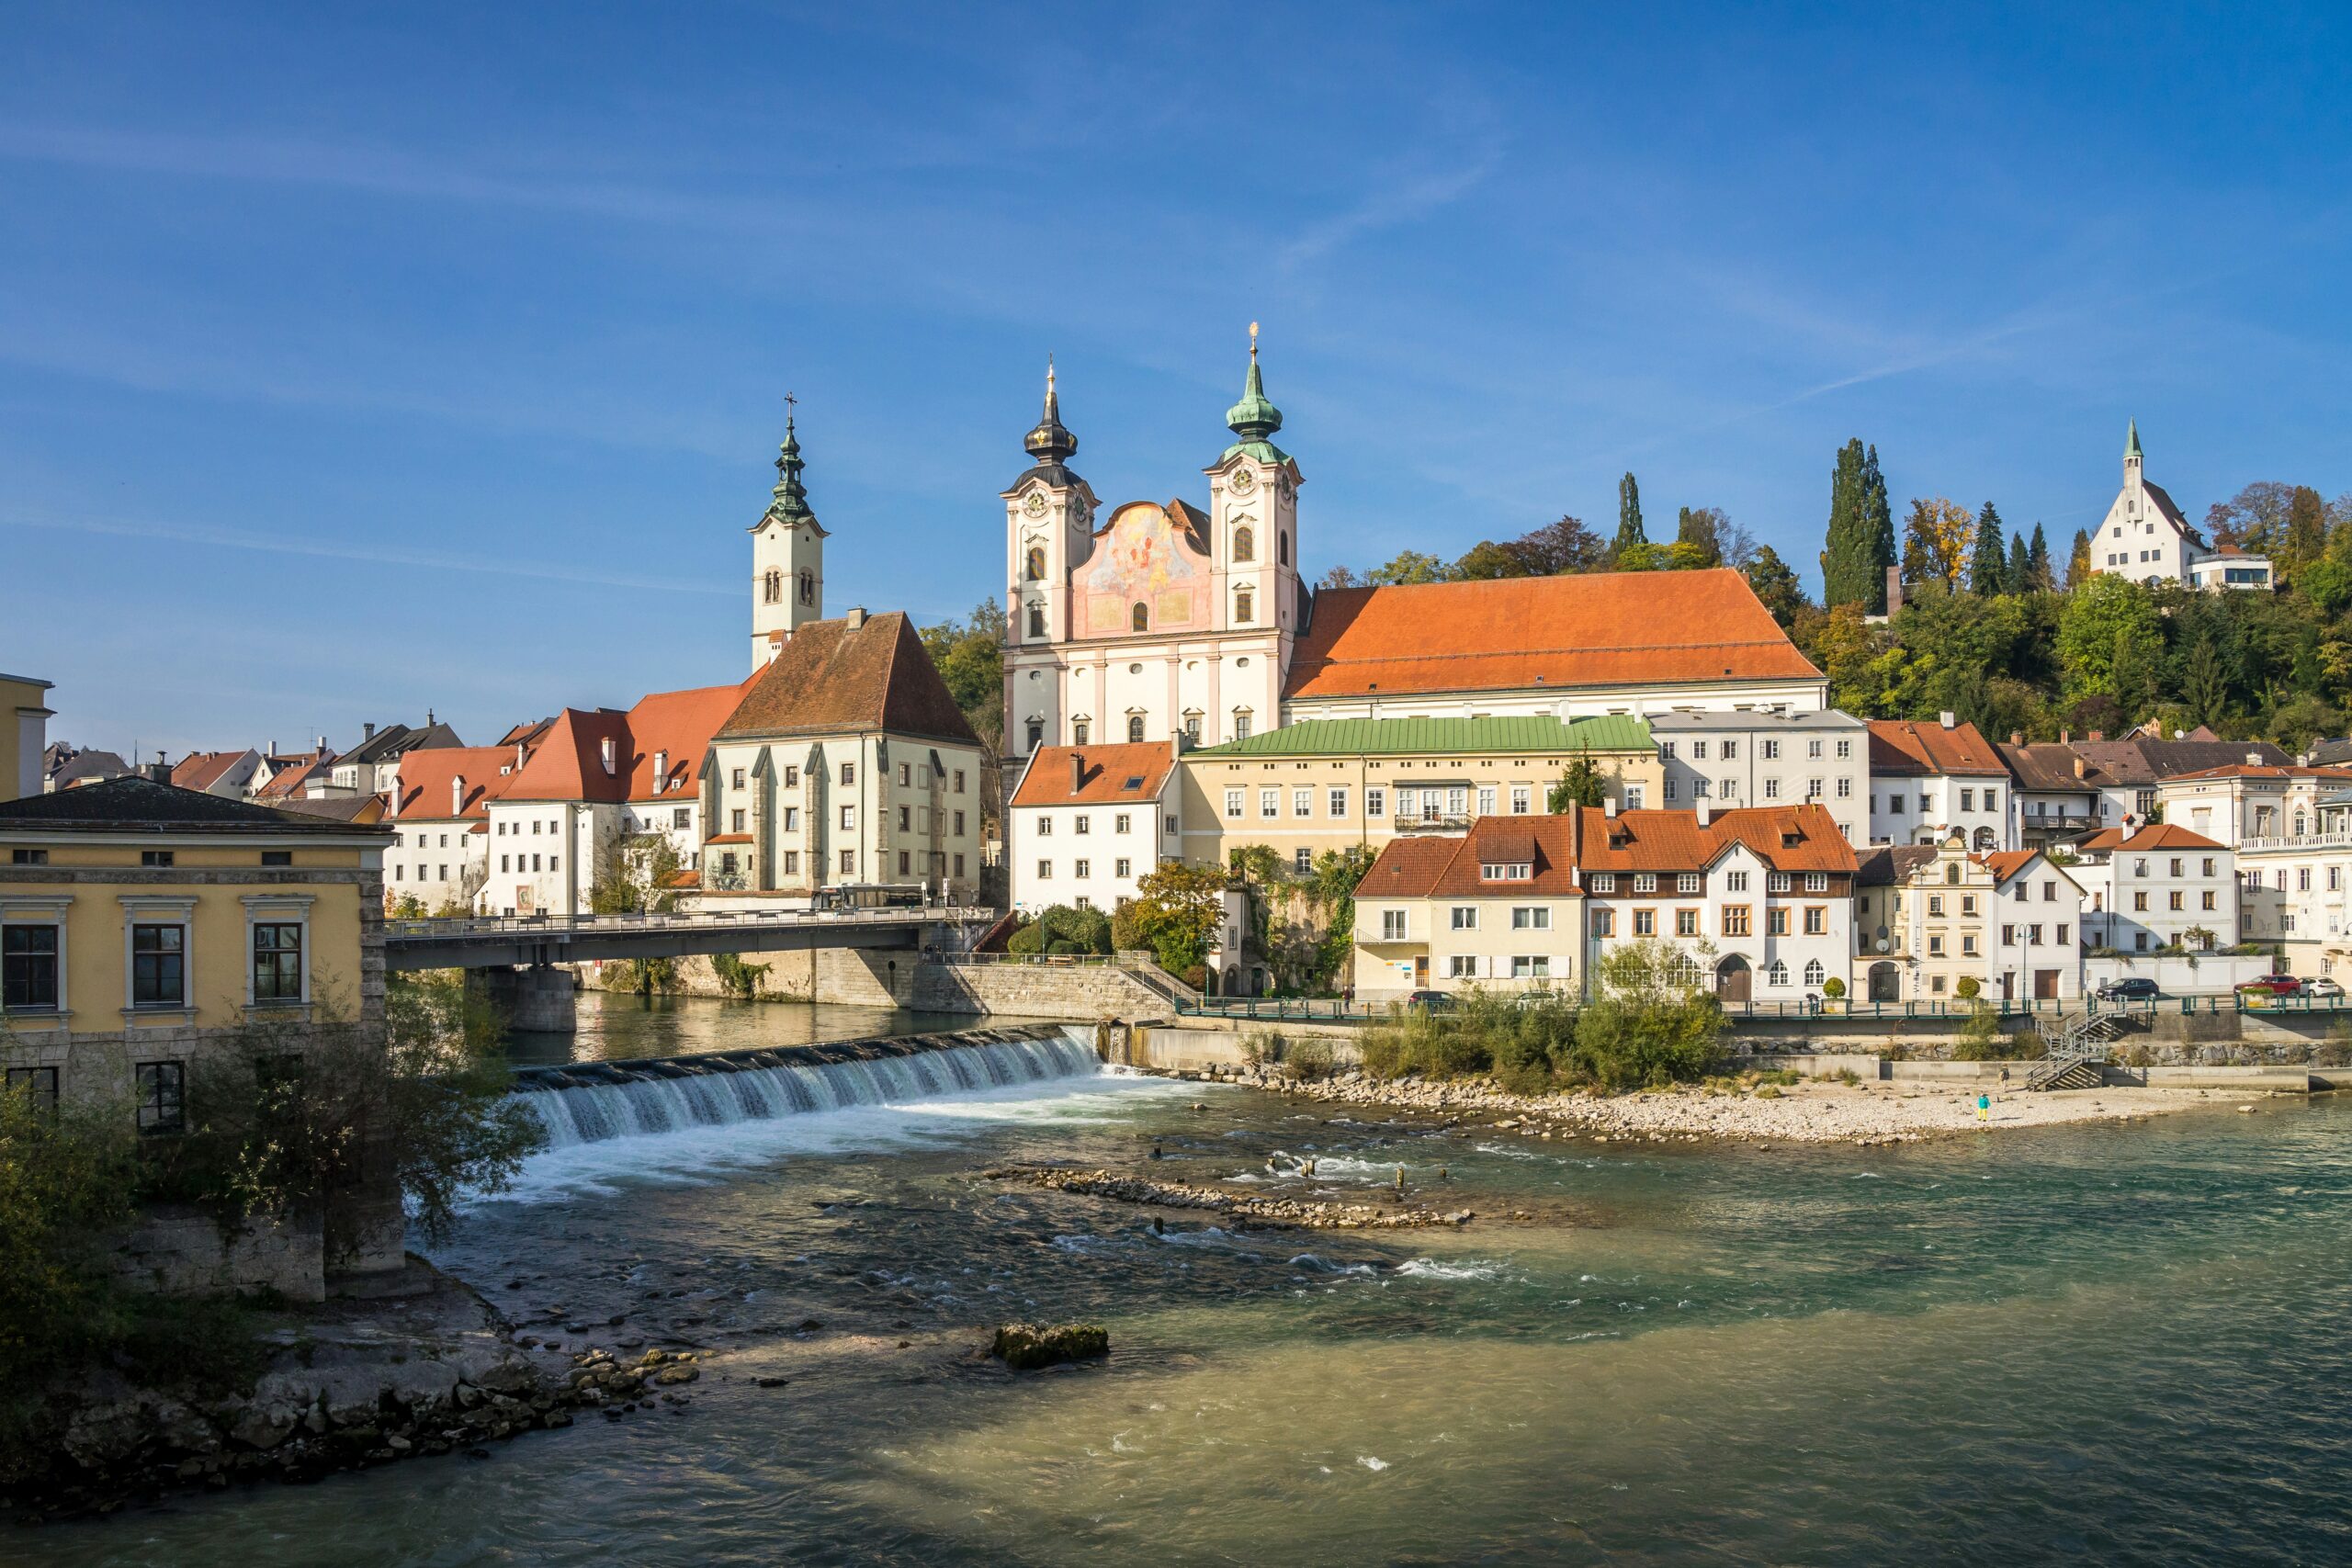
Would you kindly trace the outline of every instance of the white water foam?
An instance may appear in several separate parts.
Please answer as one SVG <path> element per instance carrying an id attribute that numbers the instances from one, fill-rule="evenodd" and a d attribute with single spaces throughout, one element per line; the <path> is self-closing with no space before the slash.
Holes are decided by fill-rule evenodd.
<path id="1" fill-rule="evenodd" d="M 1396 1273 L 1402 1276 L 1449 1280 L 1494 1281 L 1505 1278 L 1507 1272 L 1502 1264 L 1477 1260 L 1452 1263 L 1427 1258 L 1416 1258 L 1398 1267 Z"/>

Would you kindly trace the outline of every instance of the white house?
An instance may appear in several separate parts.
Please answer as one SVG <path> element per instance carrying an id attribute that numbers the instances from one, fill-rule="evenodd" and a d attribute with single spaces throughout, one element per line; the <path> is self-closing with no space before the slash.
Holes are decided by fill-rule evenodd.
<path id="1" fill-rule="evenodd" d="M 1872 843 L 1944 843 L 1956 834 L 1964 838 L 1972 851 L 1984 852 L 2013 846 L 2014 825 L 2008 808 L 2010 775 L 2003 757 L 1972 724 L 1960 722 L 1946 711 L 1936 725 L 1901 720 L 1871 720 L 1870 836 Z"/>
<path id="2" fill-rule="evenodd" d="M 1995 881 L 1986 918 L 1987 994 L 2005 999 L 2074 1001 L 2082 994 L 2081 937 L 2085 893 L 2070 870 L 2052 862 L 2038 849 L 1996 852 L 1979 858 Z"/>
<path id="3" fill-rule="evenodd" d="M 2079 919 L 2086 943 L 2131 954 L 2177 946 L 2201 952 L 2232 946 L 2240 942 L 2235 852 L 2223 844 L 2168 823 L 2144 827 L 2127 834 L 2122 829 L 2106 829 L 2075 846 L 2082 858 L 2068 871 L 2088 901 Z"/>
<path id="4" fill-rule="evenodd" d="M 1648 724 L 1664 773 L 1661 805 L 1689 807 L 1706 803 L 1717 810 L 1808 803 L 1826 807 L 1851 845 L 1868 842 L 1871 748 L 1869 727 L 1860 719 L 1836 710 L 1734 710 L 1723 711 L 1679 710 L 1651 715 Z"/>
<path id="5" fill-rule="evenodd" d="M 1005 812 L 1013 908 L 1033 913 L 1058 904 L 1109 911 L 1136 895 L 1136 884 L 1162 860 L 1181 858 L 1182 832 L 1176 741 L 1076 747 L 1040 747 L 1024 764 Z"/>
<path id="6" fill-rule="evenodd" d="M 2211 591 L 2268 589 L 2272 586 L 2271 563 L 2265 558 L 2236 550 L 2216 550 L 2191 526 L 2166 491 L 2143 477 L 2142 449 L 2134 420 L 2128 430 L 2121 488 L 2091 540 L 2092 569 L 2144 583 L 2178 582 Z"/>

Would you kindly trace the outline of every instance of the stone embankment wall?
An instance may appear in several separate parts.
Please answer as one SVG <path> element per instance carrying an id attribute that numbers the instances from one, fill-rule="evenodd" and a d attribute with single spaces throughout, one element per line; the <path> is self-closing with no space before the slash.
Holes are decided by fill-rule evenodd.
<path id="1" fill-rule="evenodd" d="M 226 1227 L 212 1216 L 189 1207 L 175 1205 L 147 1209 L 117 1247 L 113 1260 L 116 1272 L 125 1282 L 161 1292 L 203 1294 L 275 1292 L 290 1301 L 317 1302 L 324 1300 L 323 1226 L 317 1213 L 275 1221 L 255 1220 Z"/>
<path id="2" fill-rule="evenodd" d="M 1106 964 L 949 964 L 911 952 L 820 951 L 747 956 L 745 963 L 765 968 L 754 980 L 754 998 L 943 1012 L 1082 1021 L 1166 1017 L 1171 1010 L 1166 999 L 1125 971 Z M 707 957 L 677 960 L 667 988 L 673 994 L 740 999 L 744 993 L 726 983 Z M 629 972 L 616 965 L 579 965 L 586 985 L 601 987 L 608 978 L 625 980 Z"/>

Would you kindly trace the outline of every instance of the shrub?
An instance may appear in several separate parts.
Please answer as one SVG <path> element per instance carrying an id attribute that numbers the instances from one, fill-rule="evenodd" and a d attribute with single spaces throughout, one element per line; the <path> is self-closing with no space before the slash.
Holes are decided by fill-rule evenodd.
<path id="1" fill-rule="evenodd" d="M 712 955 L 709 961 L 715 976 L 728 994 L 741 999 L 754 999 L 757 996 L 761 982 L 770 971 L 770 964 L 747 964 L 739 954 L 721 953 Z"/>
<path id="2" fill-rule="evenodd" d="M 1317 1081 L 1330 1077 L 1335 1068 L 1336 1059 L 1334 1048 L 1327 1039 L 1309 1037 L 1283 1045 L 1283 1061 L 1290 1077 L 1306 1081 Z"/>
<path id="3" fill-rule="evenodd" d="M 1831 976 L 1825 980 L 1823 987 L 1823 996 L 1832 1001 L 1842 999 L 1847 995 L 1847 987 L 1845 982 L 1840 976 Z"/>
<path id="4" fill-rule="evenodd" d="M 1979 997 L 1982 991 L 1982 982 L 1974 976 L 1962 976 L 1955 984 L 1955 994 L 1960 999 L 1973 1001 Z"/>
<path id="5" fill-rule="evenodd" d="M 1034 921 L 1016 930 L 1007 941 L 1007 953 L 1022 955 L 1039 955 L 1045 952 L 1045 938 L 1040 922 Z"/>

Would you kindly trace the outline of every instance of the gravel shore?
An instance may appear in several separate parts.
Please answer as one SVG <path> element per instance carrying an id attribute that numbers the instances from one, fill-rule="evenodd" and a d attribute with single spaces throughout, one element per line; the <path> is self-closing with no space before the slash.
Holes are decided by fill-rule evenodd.
<path id="1" fill-rule="evenodd" d="M 1353 1074 L 1315 1082 L 1291 1082 L 1261 1069 L 1244 1069 L 1217 1077 L 1329 1103 L 1408 1109 L 1442 1114 L 1487 1116 L 1524 1134 L 1592 1141 L 1696 1141 L 1845 1143 L 1868 1145 L 1917 1141 L 1928 1137 L 2098 1121 L 2133 1121 L 2186 1110 L 2257 1109 L 2267 1096 L 2218 1089 L 2120 1088 L 2071 1091 L 1993 1090 L 1989 1119 L 1980 1122 L 1975 1104 L 1978 1089 L 1897 1082 L 1865 1086 L 1809 1082 L 1764 1092 L 1690 1089 L 1603 1098 L 1580 1094 L 1537 1096 L 1513 1094 L 1483 1081 L 1375 1080 Z"/>

